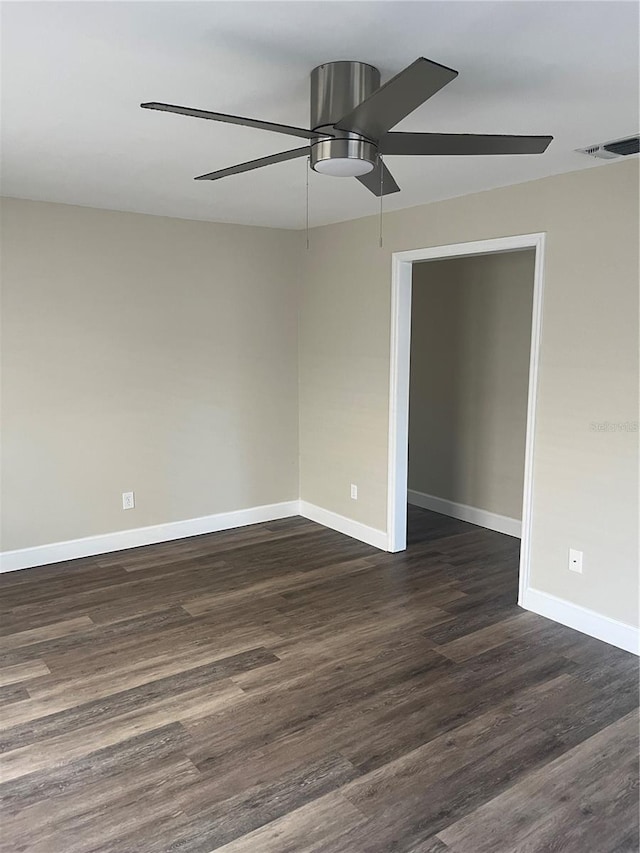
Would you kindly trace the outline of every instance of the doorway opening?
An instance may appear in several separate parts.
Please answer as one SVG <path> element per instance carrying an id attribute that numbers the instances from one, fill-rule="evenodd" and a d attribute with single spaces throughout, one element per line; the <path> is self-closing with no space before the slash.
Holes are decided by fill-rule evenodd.
<path id="1" fill-rule="evenodd" d="M 533 481 L 534 430 L 537 392 L 538 357 L 541 329 L 544 257 L 544 234 L 525 235 L 400 252 L 393 255 L 388 492 L 388 523 L 389 551 L 404 551 L 407 540 L 407 495 L 412 503 L 514 535 L 521 535 L 518 603 L 529 584 L 529 569 Z M 526 335 L 524 359 L 527 363 L 520 368 L 520 380 L 528 378 L 528 390 L 518 390 L 527 409 L 522 415 L 523 438 L 511 440 L 506 456 L 520 454 L 520 472 L 512 472 L 512 481 L 497 488 L 479 483 L 480 478 L 464 470 L 465 458 L 472 450 L 489 451 L 494 472 L 504 472 L 508 459 L 498 459 L 500 442 L 506 439 L 509 425 L 494 421 L 487 435 L 461 435 L 466 430 L 473 429 L 472 421 L 482 403 L 476 387 L 471 400 L 463 403 L 463 408 L 476 407 L 476 412 L 459 412 L 458 435 L 448 436 L 449 447 L 439 450 L 440 456 L 426 445 L 421 446 L 420 432 L 427 424 L 434 430 L 446 431 L 443 413 L 429 412 L 429 399 L 412 409 L 411 484 L 409 480 L 409 404 L 411 381 L 412 285 L 417 271 L 417 287 L 437 269 L 434 265 L 425 263 L 457 259 L 467 266 L 469 259 L 478 258 L 490 263 L 484 256 L 518 253 L 520 266 L 532 266 L 533 290 L 529 290 L 527 311 L 530 323 L 519 330 Z M 414 347 L 414 357 L 434 358 L 434 336 L 441 342 L 441 376 L 426 370 L 420 380 L 435 389 L 440 384 L 440 406 L 458 406 L 459 402 L 445 402 L 447 374 L 451 372 L 451 348 L 456 341 L 447 342 L 447 323 L 449 334 L 462 333 L 474 328 L 474 321 L 489 323 L 491 306 L 477 304 L 464 309 L 467 316 L 456 318 L 457 332 L 451 327 L 452 319 L 444 321 L 444 309 L 457 299 L 443 281 L 439 289 L 442 315 L 435 326 L 433 315 L 424 331 L 431 338 Z M 478 367 L 472 367 L 457 393 L 463 396 L 478 378 Z M 487 515 L 473 514 L 473 499 L 484 490 Z M 484 379 L 490 385 L 496 385 L 496 370 L 492 368 Z M 515 512 L 516 490 L 521 493 L 521 512 Z M 467 443 L 467 450 L 452 447 L 458 438 Z M 452 465 L 452 453 L 462 451 L 462 459 Z M 491 392 L 504 397 L 505 388 L 492 388 Z M 504 377 L 517 381 L 506 367 Z M 424 301 L 422 293 L 416 297 L 416 305 Z M 509 331 L 500 334 L 508 344 Z M 426 490 L 417 488 L 423 478 Z M 522 440 L 524 444 L 524 467 L 522 463 Z M 475 336 L 480 346 L 481 330 Z M 475 345 L 472 340 L 465 343 L 467 347 Z M 519 359 L 523 359 L 521 340 Z M 500 357 L 493 351 L 491 359 Z"/>

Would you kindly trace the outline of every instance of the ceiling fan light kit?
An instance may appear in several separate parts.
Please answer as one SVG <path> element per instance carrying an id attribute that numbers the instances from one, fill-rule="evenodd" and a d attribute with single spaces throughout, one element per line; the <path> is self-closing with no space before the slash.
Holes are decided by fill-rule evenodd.
<path id="1" fill-rule="evenodd" d="M 378 198 L 400 190 L 381 155 L 431 156 L 536 154 L 544 152 L 552 140 L 552 136 L 524 136 L 389 132 L 392 128 L 456 77 L 457 71 L 421 57 L 381 86 L 379 70 L 372 65 L 356 61 L 336 61 L 317 66 L 311 73 L 310 113 L 312 127 L 308 129 L 158 102 L 142 103 L 141 108 L 162 111 L 251 127 L 306 139 L 308 145 L 198 176 L 195 180 L 214 180 L 300 157 L 308 157 L 312 169 L 318 173 L 340 177 L 354 177 Z"/>
<path id="2" fill-rule="evenodd" d="M 319 141 L 311 146 L 311 166 L 317 173 L 339 177 L 358 177 L 371 172 L 374 168 L 378 157 L 375 145 L 354 135 L 350 138 L 343 138 Z"/>

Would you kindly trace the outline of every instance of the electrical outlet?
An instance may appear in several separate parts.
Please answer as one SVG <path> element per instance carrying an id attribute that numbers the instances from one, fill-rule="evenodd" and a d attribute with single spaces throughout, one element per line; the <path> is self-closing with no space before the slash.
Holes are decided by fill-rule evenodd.
<path id="1" fill-rule="evenodd" d="M 582 574 L 582 567 L 583 553 L 584 552 L 569 548 L 568 567 L 570 571 L 576 572 Z"/>
<path id="2" fill-rule="evenodd" d="M 135 502 L 134 491 L 122 493 L 122 506 L 123 510 L 126 510 L 135 508 Z"/>
<path id="3" fill-rule="evenodd" d="M 351 499 L 356 500 L 358 499 L 358 489 L 357 485 L 353 484 L 351 484 L 350 489 L 350 493 Z"/>

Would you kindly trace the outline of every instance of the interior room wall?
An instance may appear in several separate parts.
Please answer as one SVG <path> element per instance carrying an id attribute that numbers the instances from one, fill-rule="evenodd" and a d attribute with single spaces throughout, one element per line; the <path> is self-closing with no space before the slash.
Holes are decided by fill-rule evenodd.
<path id="1" fill-rule="evenodd" d="M 527 250 L 413 264 L 412 293 L 408 489 L 519 520 L 522 510 L 529 363 L 535 252 Z"/>
<path id="2" fill-rule="evenodd" d="M 638 413 L 638 160 L 634 159 L 386 214 L 384 222 L 384 249 L 378 247 L 378 222 L 376 216 L 314 229 L 301 298 L 300 335 L 300 453 L 301 495 L 304 500 L 380 530 L 386 529 L 391 257 L 392 252 L 538 232 L 547 233 L 545 281 L 535 442 L 531 583 L 534 588 L 631 625 L 638 625 L 638 434 L 634 429 Z M 567 571 L 569 546 L 584 551 L 583 575 Z M 359 485 L 358 501 L 350 500 L 350 483 Z M 403 175 L 392 163 L 400 186 Z"/>
<path id="3" fill-rule="evenodd" d="M 2 549 L 10 550 L 298 499 L 297 306 L 300 235 L 291 231 L 207 223 L 11 199 L 2 200 Z M 122 511 L 121 492 L 135 491 L 136 509 Z"/>
<path id="4" fill-rule="evenodd" d="M 2 470 L 3 549 L 26 547 L 296 498 L 381 531 L 386 529 L 391 253 L 398 251 L 535 232 L 548 234 L 533 474 L 532 587 L 629 625 L 638 625 L 637 496 L 638 450 L 638 163 L 635 159 L 387 214 L 383 249 L 379 248 L 377 216 L 313 229 L 308 253 L 298 233 L 188 221 L 15 200 L 3 201 Z M 584 551 L 583 575 L 567 571 L 569 546 Z M 136 510 L 122 511 L 119 497 L 124 490 L 136 490 Z M 350 499 L 350 483 L 358 484 L 358 501 Z"/>

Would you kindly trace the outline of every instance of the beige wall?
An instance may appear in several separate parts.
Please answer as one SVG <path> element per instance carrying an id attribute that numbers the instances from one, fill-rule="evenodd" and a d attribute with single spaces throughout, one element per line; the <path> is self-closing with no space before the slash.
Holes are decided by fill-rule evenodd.
<path id="1" fill-rule="evenodd" d="M 376 217 L 317 228 L 312 233 L 308 272 L 303 282 L 300 324 L 300 469 L 302 498 L 376 528 L 386 529 L 391 252 L 534 232 L 547 232 L 546 273 L 535 446 L 531 586 L 629 624 L 638 624 L 637 487 L 638 455 L 637 432 L 593 430 L 591 423 L 637 421 L 638 413 L 638 164 L 636 159 L 387 214 L 383 249 L 378 248 Z M 567 548 L 584 550 L 584 574 L 567 571 Z M 359 501 L 349 500 L 349 483 L 359 484 Z"/>
<path id="2" fill-rule="evenodd" d="M 533 587 L 632 625 L 638 622 L 637 498 L 638 434 L 624 429 L 593 429 L 592 424 L 634 422 L 638 416 L 638 163 L 636 159 L 393 213 L 385 217 L 385 249 L 378 248 L 376 217 L 314 229 L 307 254 L 298 233 L 187 221 L 14 200 L 3 203 L 2 471 L 3 549 L 13 549 L 302 497 L 307 501 L 384 531 L 386 524 L 391 252 L 541 231 L 547 232 L 546 279 L 535 442 L 532 568 Z M 567 548 L 584 551 L 584 575 L 567 571 Z M 135 489 L 138 507 L 129 513 L 120 510 L 120 492 Z M 349 483 L 359 485 L 359 501 L 349 500 Z M 300 484 L 296 473 L 299 430 Z"/>
<path id="3" fill-rule="evenodd" d="M 408 483 L 410 489 L 513 518 L 521 519 L 523 490 L 529 359 L 535 256 L 533 249 L 467 258 L 459 258 L 413 264 Z"/>
<path id="4" fill-rule="evenodd" d="M 2 359 L 2 548 L 9 550 L 298 498 L 297 417 L 297 296 L 300 235 L 293 232 L 215 224 L 8 199 L 2 202 L 2 276 L 3 298 Z M 137 508 L 126 512 L 121 509 L 121 492 L 135 489 Z"/>

